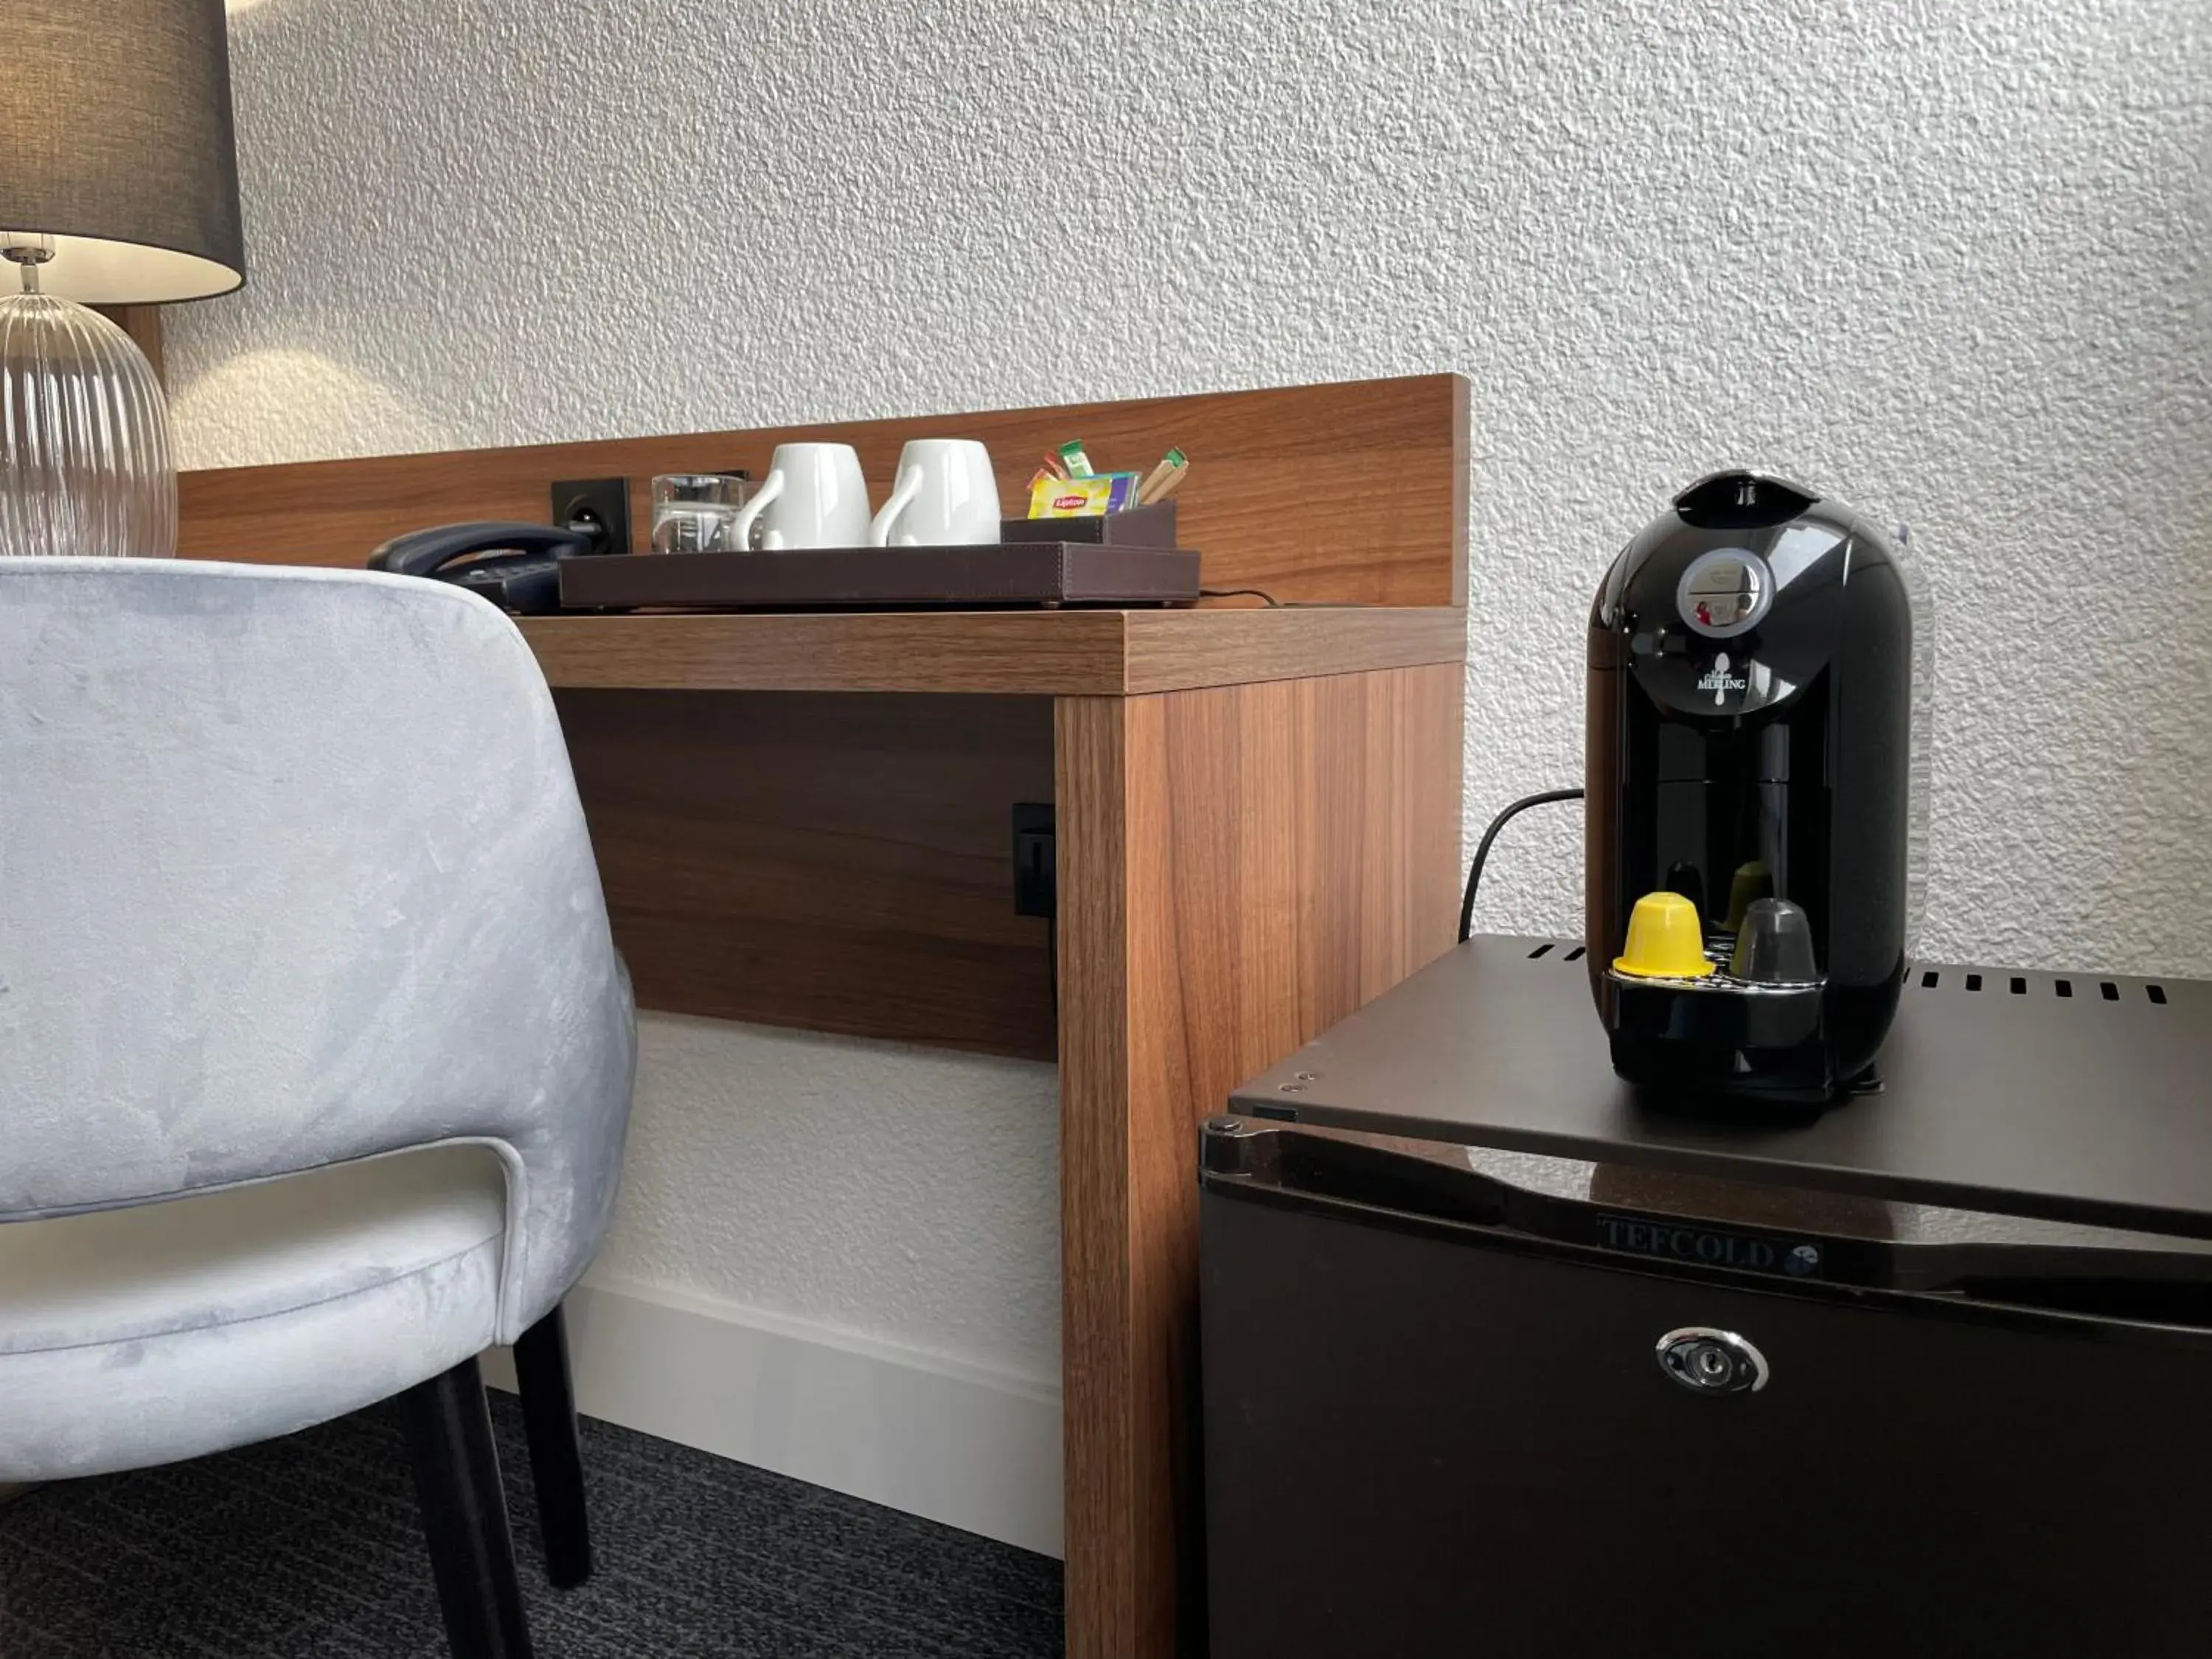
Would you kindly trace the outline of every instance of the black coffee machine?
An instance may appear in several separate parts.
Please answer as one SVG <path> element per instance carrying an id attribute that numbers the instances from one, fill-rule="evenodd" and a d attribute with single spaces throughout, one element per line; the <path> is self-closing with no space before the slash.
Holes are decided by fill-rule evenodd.
<path id="1" fill-rule="evenodd" d="M 1620 1074 L 1651 1089 L 1787 1102 L 1824 1102 L 1875 1080 L 1874 1063 L 1898 1004 L 1917 908 L 1918 840 L 1913 807 L 1915 610 L 1901 546 L 1873 521 L 1800 485 L 1737 470 L 1700 479 L 1626 548 L 1607 572 L 1590 618 L 1587 688 L 1586 920 L 1589 977 Z"/>

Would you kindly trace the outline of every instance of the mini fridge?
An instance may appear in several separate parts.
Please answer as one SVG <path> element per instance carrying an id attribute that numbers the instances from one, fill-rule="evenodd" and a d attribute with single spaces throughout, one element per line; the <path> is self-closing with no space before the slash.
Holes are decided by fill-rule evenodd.
<path id="1" fill-rule="evenodd" d="M 1795 1119 L 1658 1111 L 1613 1079 L 1570 943 L 1479 939 L 1246 1086 L 1205 1133 L 1201 1161 L 1201 1359 L 1209 1624 L 1212 1659 L 1462 1659 L 1465 1656 L 2212 1655 L 2212 988 L 2195 983 L 1919 969 L 1886 1056 L 1883 1091 Z"/>

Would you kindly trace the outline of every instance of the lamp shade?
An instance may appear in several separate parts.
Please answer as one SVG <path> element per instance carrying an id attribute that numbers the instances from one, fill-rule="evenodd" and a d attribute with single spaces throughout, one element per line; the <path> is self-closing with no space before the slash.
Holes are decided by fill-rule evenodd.
<path id="1" fill-rule="evenodd" d="M 39 273 L 43 291 L 90 304 L 161 303 L 211 296 L 239 287 L 245 271 L 223 0 L 0 0 L 0 246 L 42 238 L 53 252 Z"/>

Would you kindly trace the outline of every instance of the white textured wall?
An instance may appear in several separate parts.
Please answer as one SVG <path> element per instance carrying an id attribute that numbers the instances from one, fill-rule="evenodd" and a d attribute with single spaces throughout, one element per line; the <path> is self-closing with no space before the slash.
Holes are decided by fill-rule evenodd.
<path id="1" fill-rule="evenodd" d="M 1056 1384 L 1059 1308 L 1056 1084 L 1051 1066 L 671 1016 L 647 1016 L 642 1025 L 637 1093 L 618 1221 L 598 1267 L 615 1280 L 698 1291 Z"/>
<path id="2" fill-rule="evenodd" d="M 1049 402 L 1456 368 L 1478 399 L 1468 744 L 1470 816 L 1578 774 L 1582 601 L 1613 550 L 1682 483 L 1719 463 L 1764 464 L 1912 525 L 1941 597 L 1942 715 L 1931 929 L 1938 955 L 2212 973 L 2212 20 L 2202 0 L 1542 3 L 1141 4 L 679 0 L 262 0 L 233 18 L 252 282 L 243 295 L 178 314 L 169 337 L 184 456 L 193 465 Z M 657 1021 L 649 1035 L 630 1194 L 612 1255 L 623 1269 L 1044 1376 L 1053 1370 L 1051 1077 L 1042 1070 Z M 1500 848 L 1486 923 L 1572 929 L 1578 901 L 1574 815 L 1557 812 Z"/>

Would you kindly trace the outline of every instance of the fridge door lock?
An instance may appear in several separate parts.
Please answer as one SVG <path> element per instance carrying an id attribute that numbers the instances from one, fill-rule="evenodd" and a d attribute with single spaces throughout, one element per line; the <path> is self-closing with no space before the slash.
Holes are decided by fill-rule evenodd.
<path id="1" fill-rule="evenodd" d="M 1702 1395 L 1729 1395 L 1757 1391 L 1765 1388 L 1769 1374 L 1767 1361 L 1757 1347 L 1740 1334 L 1715 1328 L 1689 1327 L 1669 1331 L 1658 1340 L 1656 1355 L 1662 1370 L 1680 1385 Z"/>

